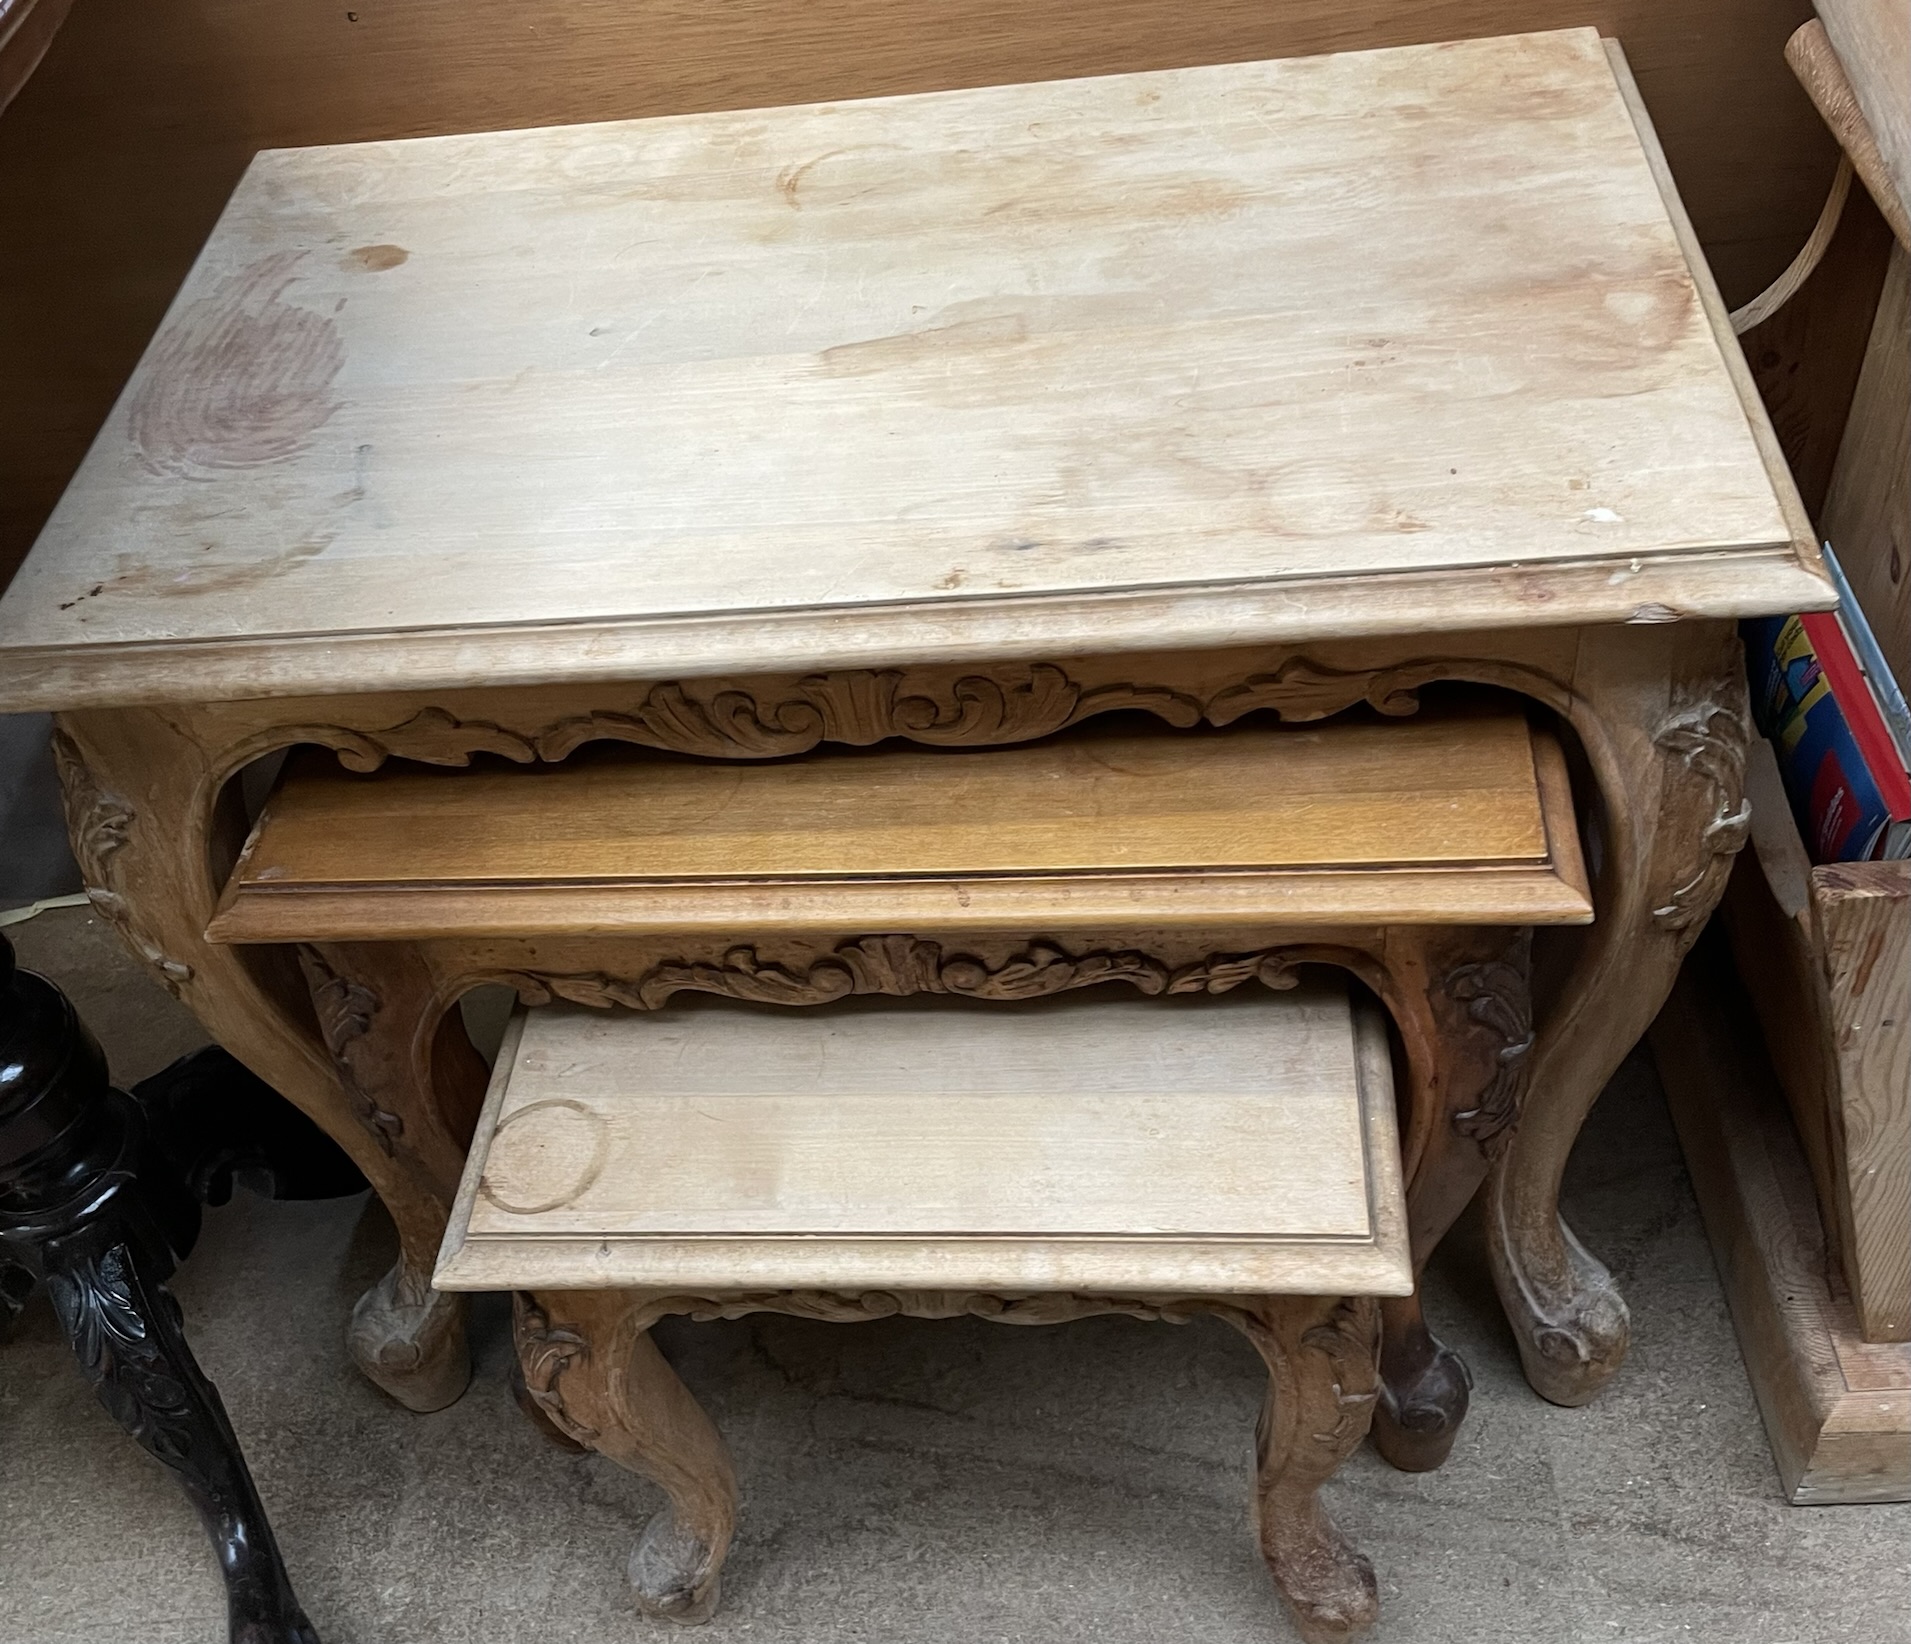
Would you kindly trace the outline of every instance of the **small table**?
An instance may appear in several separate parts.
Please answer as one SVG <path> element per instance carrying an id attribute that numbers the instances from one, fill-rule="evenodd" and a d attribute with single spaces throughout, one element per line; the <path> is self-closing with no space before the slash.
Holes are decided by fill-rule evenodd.
<path id="1" fill-rule="evenodd" d="M 1488 1225 L 1495 1275 L 1533 1385 L 1561 1403 L 1588 1399 L 1624 1356 L 1627 1315 L 1608 1274 L 1558 1220 L 1559 1177 L 1585 1111 L 1657 1010 L 1744 837 L 1745 690 L 1733 618 L 1833 603 L 1797 498 L 1617 46 L 1581 31 L 809 107 L 260 154 L 0 612 L 0 709 L 53 708 L 75 848 L 96 904 L 220 1040 L 347 1144 L 394 1214 L 404 1254 L 356 1318 L 359 1361 L 417 1407 L 454 1397 L 464 1378 L 460 1303 L 429 1288 L 481 1079 L 455 1034 L 419 1041 L 431 1083 L 410 1115 L 357 1102 L 321 1037 L 291 952 L 221 947 L 205 937 L 245 825 L 238 774 L 279 748 L 316 743 L 362 771 L 389 759 L 555 761 L 595 739 L 739 760 L 890 738 L 968 746 L 1029 740 L 1114 708 L 1190 725 L 1264 708 L 1307 720 L 1362 706 L 1409 714 L 1427 686 L 1464 680 L 1524 694 L 1570 730 L 1593 844 L 1597 923 L 1576 934 L 1543 1001 L 1525 1122 L 1493 1148 Z M 1436 1357 L 1411 1297 L 1386 1304 L 1389 1396 L 1407 1408 Z M 1419 1179 L 1410 1150 L 1408 1199 L 1419 1261 L 1459 1209 Z M 378 997 L 332 991 L 334 1038 L 377 1014 Z"/>
<path id="2" fill-rule="evenodd" d="M 712 1613 L 737 1517 L 737 1481 L 722 1437 L 647 1335 L 665 1314 L 713 1320 L 770 1310 L 842 1323 L 902 1315 L 1044 1325 L 1104 1313 L 1179 1323 L 1205 1313 L 1237 1327 L 1267 1363 L 1270 1384 L 1256 1436 L 1258 1543 L 1306 1644 L 1344 1644 L 1378 1615 L 1375 1571 L 1334 1525 L 1316 1493 L 1366 1433 L 1377 1403 L 1378 1296 L 1404 1297 L 1414 1287 L 1387 1025 L 1375 1005 L 1354 1006 L 1344 982 L 1291 984 L 1277 990 L 1155 1001 L 1050 998 L 1013 1007 L 922 996 L 800 1011 L 731 1003 L 673 1004 L 646 1018 L 557 1006 L 519 1010 L 506 1032 L 436 1278 L 450 1289 L 515 1290 L 524 1395 L 559 1433 L 648 1476 L 667 1496 L 629 1557 L 629 1581 L 646 1614 L 697 1622 Z"/>

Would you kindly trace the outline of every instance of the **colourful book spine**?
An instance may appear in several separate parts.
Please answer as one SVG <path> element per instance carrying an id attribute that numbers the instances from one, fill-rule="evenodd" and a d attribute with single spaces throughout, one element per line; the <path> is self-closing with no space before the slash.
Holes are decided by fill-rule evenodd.
<path id="1" fill-rule="evenodd" d="M 1835 612 L 1805 613 L 1799 620 L 1882 798 L 1896 820 L 1911 816 L 1911 783 L 1845 631 Z"/>
<path id="2" fill-rule="evenodd" d="M 1756 720 L 1773 744 L 1800 832 L 1813 859 L 1820 862 L 1866 860 L 1876 855 L 1897 822 L 1911 820 L 1911 794 L 1896 815 L 1869 762 L 1803 620 L 1795 617 L 1765 619 L 1745 624 Z M 1905 773 L 1893 754 L 1886 772 L 1904 786 Z M 1867 692 L 1863 704 L 1876 715 Z"/>

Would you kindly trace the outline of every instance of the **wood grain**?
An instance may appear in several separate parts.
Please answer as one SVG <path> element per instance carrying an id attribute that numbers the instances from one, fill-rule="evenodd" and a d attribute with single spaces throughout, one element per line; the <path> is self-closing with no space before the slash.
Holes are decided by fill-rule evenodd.
<path id="1" fill-rule="evenodd" d="M 1793 1117 L 1823 1213 L 1829 1260 L 1853 1303 L 1864 1340 L 1911 1340 L 1911 1038 L 1903 1026 L 1911 1017 L 1911 863 L 1808 864 L 1767 742 L 1759 741 L 1748 764 L 1747 791 L 1754 813 L 1752 846 L 1734 875 L 1724 906 L 1734 957 L 1746 990 L 1755 1002 L 1764 1045 Z"/>
<path id="2" fill-rule="evenodd" d="M 1911 254 L 1902 243 L 1894 246 L 1821 518 L 1824 534 L 1830 541 L 1901 688 L 1911 692 Z"/>
<path id="3" fill-rule="evenodd" d="M 1216 0 L 1197 6 L 1126 0 L 1032 6 L 1004 0 L 811 0 L 801 7 L 737 0 L 718 6 L 667 5 L 654 0 L 557 0 L 532 12 L 503 0 L 367 0 L 348 9 L 325 0 L 84 0 L 0 129 L 0 583 L 24 553 L 95 433 L 255 149 L 750 107 L 1366 48 L 1591 23 L 1625 43 L 1727 296 L 1742 303 L 1778 273 L 1808 230 L 1831 174 L 1833 148 L 1778 55 L 1785 37 L 1810 15 L 1808 0 L 1450 0 L 1412 8 L 1370 0 Z"/>
<path id="4" fill-rule="evenodd" d="M 1852 190 L 1826 255 L 1796 297 L 1740 341 L 1805 506 L 1816 518 L 1822 511 L 1867 348 L 1873 319 L 1895 237 L 1867 191 Z"/>
<path id="5" fill-rule="evenodd" d="M 1652 1046 L 1704 1218 L 1786 1499 L 1797 1504 L 1911 1500 L 1911 1345 L 1864 1343 L 1849 1301 L 1836 1295 L 1827 1281 L 1824 1242 L 1810 1179 L 1767 1070 L 1756 1055 L 1757 1025 L 1719 956 L 1700 950 L 1651 1032 Z"/>
<path id="6" fill-rule="evenodd" d="M 1345 989 L 1315 986 L 1149 1005 L 1087 999 L 979 1007 L 924 1000 L 803 1010 L 668 1007 L 641 1017 L 547 1006 L 530 1012 L 499 1063 L 435 1282 L 447 1287 L 1006 1288 L 1235 1293 L 1407 1293 L 1412 1285 L 1384 1029 L 1358 1041 Z"/>
<path id="7" fill-rule="evenodd" d="M 434 771 L 396 765 L 356 777 L 317 751 L 294 761 L 261 813 L 211 928 L 220 941 L 407 940 L 453 934 L 724 928 L 1078 927 L 1119 921 L 1586 922 L 1592 915 L 1562 757 L 1519 713 L 1324 726 L 1149 734 L 1092 725 L 1061 739 L 990 750 L 875 749 L 753 764 L 674 761 L 609 750 L 532 770 Z"/>
<path id="8" fill-rule="evenodd" d="M 1911 202 L 1911 10 L 1899 0 L 1817 0 L 1817 9 L 1830 42 L 1896 188 L 1900 206 Z"/>
<path id="9" fill-rule="evenodd" d="M 123 402 L 0 608 L 0 656 L 13 706 L 85 674 L 98 697 L 209 695 L 191 664 L 272 655 L 313 689 L 425 683 L 414 659 L 427 632 L 465 680 L 519 676 L 496 647 L 538 647 L 543 678 L 622 671 L 803 667 L 857 641 L 920 660 L 967 654 L 1207 643 L 1478 621 L 1650 620 L 1783 609 L 1824 598 L 1805 524 L 1676 199 L 1594 32 L 1576 32 L 756 112 L 261 155 L 250 170 Z"/>
<path id="10" fill-rule="evenodd" d="M 1911 213 L 1889 170 L 1843 66 L 1831 44 L 1823 23 L 1815 18 L 1800 27 L 1786 44 L 1786 58 L 1901 244 L 1911 243 Z"/>
<path id="11" fill-rule="evenodd" d="M 1844 1252 L 1861 1334 L 1866 1341 L 1911 1341 L 1911 862 L 1824 865 L 1812 871 L 1811 892 L 1827 985 L 1832 1042 L 1838 1075 L 1836 1121 Z"/>

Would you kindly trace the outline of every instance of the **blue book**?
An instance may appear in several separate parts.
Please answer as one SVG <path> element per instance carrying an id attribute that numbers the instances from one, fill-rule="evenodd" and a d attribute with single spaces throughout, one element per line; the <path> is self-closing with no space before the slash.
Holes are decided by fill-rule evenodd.
<path id="1" fill-rule="evenodd" d="M 1772 743 L 1800 833 L 1814 862 L 1854 861 L 1911 854 L 1911 824 L 1887 798 L 1884 783 L 1903 772 L 1885 773 L 1883 782 L 1867 760 L 1803 621 L 1797 616 L 1758 619 L 1744 623 L 1755 721 Z"/>

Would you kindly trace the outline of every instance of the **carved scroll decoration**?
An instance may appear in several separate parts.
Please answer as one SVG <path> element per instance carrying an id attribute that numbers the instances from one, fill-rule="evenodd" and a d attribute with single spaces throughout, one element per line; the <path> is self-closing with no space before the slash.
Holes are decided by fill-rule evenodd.
<path id="1" fill-rule="evenodd" d="M 1320 1480 L 1330 1477 L 1349 1450 L 1367 1433 L 1379 1394 L 1379 1300 L 1368 1295 L 1333 1299 L 1325 1317 L 1285 1345 L 1280 1320 L 1249 1306 L 1228 1316 L 1261 1353 L 1271 1376 L 1273 1396 L 1262 1416 L 1258 1436 L 1264 1474 L 1295 1468 Z M 1314 1526 L 1303 1523 L 1263 1523 L 1263 1533 L 1284 1542 L 1298 1530 L 1304 1547 Z M 1345 1547 L 1337 1532 L 1331 1532 L 1329 1547 Z M 1358 1564 L 1365 1564 L 1347 1547 L 1344 1556 Z"/>
<path id="2" fill-rule="evenodd" d="M 1651 914 L 1656 927 L 1695 936 L 1722 893 L 1732 861 L 1750 835 L 1751 805 L 1742 795 L 1748 730 L 1745 714 L 1739 704 L 1721 705 L 1707 702 L 1675 714 L 1655 737 L 1655 748 L 1679 758 L 1685 784 L 1698 788 L 1700 807 L 1709 806 L 1712 815 L 1699 834 L 1699 858 L 1687 876 Z"/>
<path id="3" fill-rule="evenodd" d="M 402 1117 L 379 1106 L 355 1071 L 356 1047 L 369 1031 L 382 1000 L 372 988 L 339 974 L 313 947 L 300 946 L 299 960 L 307 981 L 322 1036 L 340 1075 L 340 1082 L 350 1100 L 356 1117 L 389 1156 L 405 1129 Z"/>
<path id="4" fill-rule="evenodd" d="M 1110 1314 L 1144 1320 L 1184 1324 L 1203 1311 L 1231 1318 L 1243 1311 L 1243 1304 L 1221 1296 L 1126 1296 L 1061 1292 L 1022 1294 L 958 1290 L 756 1290 L 752 1291 L 660 1292 L 638 1298 L 633 1316 L 633 1328 L 643 1331 L 665 1315 L 681 1315 L 699 1322 L 734 1319 L 764 1311 L 828 1322 L 854 1323 L 900 1316 L 939 1320 L 971 1316 L 1002 1324 L 1045 1325 Z M 568 1351 L 561 1341 L 553 1351 Z"/>
<path id="5" fill-rule="evenodd" d="M 679 991 L 705 992 L 739 1000 L 795 1006 L 827 1003 L 855 995 L 946 994 L 985 1000 L 1024 1000 L 1111 982 L 1124 982 L 1145 995 L 1222 994 L 1252 979 L 1277 990 L 1295 986 L 1297 958 L 1292 950 L 1267 949 L 1212 957 L 1174 967 L 1138 949 L 1096 951 L 1077 956 L 1041 941 L 996 967 L 962 954 L 947 954 L 940 943 L 902 935 L 882 935 L 851 940 L 799 970 L 764 960 L 754 946 L 733 947 L 716 963 L 664 961 L 632 981 L 597 972 L 576 974 L 509 971 L 485 978 L 514 987 L 527 1005 L 542 1005 L 556 998 L 595 1008 L 658 1009 Z"/>
<path id="6" fill-rule="evenodd" d="M 924 670 L 839 670 L 768 686 L 666 682 L 651 686 L 635 707 L 570 716 L 534 730 L 518 731 L 489 720 L 461 719 L 441 707 L 426 707 L 399 724 L 374 731 L 314 723 L 274 731 L 273 744 L 313 743 L 333 748 L 346 768 L 369 773 L 391 757 L 459 767 L 484 752 L 523 763 L 561 760 L 588 741 L 615 740 L 677 753 L 714 758 L 768 759 L 807 752 L 823 742 L 862 746 L 898 737 L 933 746 L 998 745 L 1039 739 L 1100 714 L 1120 710 L 1146 711 L 1181 729 L 1206 721 L 1222 727 L 1255 710 L 1271 710 L 1288 720 L 1312 722 L 1364 702 L 1385 714 L 1402 717 L 1418 710 L 1417 691 L 1434 680 L 1467 675 L 1467 665 L 1432 659 L 1372 670 L 1338 670 L 1297 657 L 1217 690 L 1204 700 L 1185 690 L 1141 681 L 1084 686 L 1056 664 L 1017 665 L 951 678 Z"/>
<path id="7" fill-rule="evenodd" d="M 89 902 L 113 925 L 126 945 L 153 968 L 169 991 L 179 997 L 180 985 L 192 979 L 192 966 L 171 957 L 136 926 L 129 903 L 119 888 L 116 857 L 132 839 L 136 821 L 134 809 L 123 800 L 102 790 L 76 744 L 64 731 L 54 730 L 52 746 L 70 838 Z"/>
<path id="8" fill-rule="evenodd" d="M 566 1410 L 559 1385 L 566 1369 L 589 1354 L 589 1343 L 582 1333 L 570 1327 L 553 1326 L 547 1313 L 527 1294 L 517 1293 L 514 1306 L 514 1332 L 526 1393 L 559 1430 L 580 1444 L 591 1445 L 599 1436 L 595 1429 L 575 1421 Z"/>
<path id="9" fill-rule="evenodd" d="M 1524 1098 L 1535 1035 L 1532 1026 L 1530 988 L 1523 967 L 1504 961 L 1461 965 L 1444 980 L 1445 992 L 1467 1005 L 1467 1016 L 1491 1033 L 1498 1042 L 1493 1075 L 1474 1108 L 1453 1114 L 1452 1124 L 1460 1134 L 1485 1146 L 1506 1134 L 1517 1119 Z"/>
<path id="10" fill-rule="evenodd" d="M 1332 1434 L 1315 1434 L 1316 1442 L 1329 1441 L 1337 1451 L 1348 1441 L 1350 1424 L 1357 1423 L 1364 1436 L 1378 1392 L 1378 1301 L 1373 1297 L 1351 1296 L 1339 1298 L 1329 1319 L 1307 1330 L 1301 1337 L 1303 1363 L 1295 1367 L 1299 1376 L 1325 1375 L 1337 1410 Z"/>

